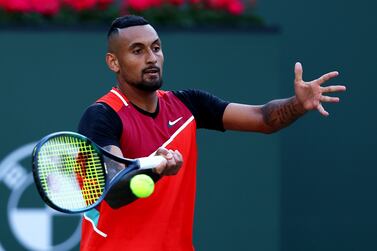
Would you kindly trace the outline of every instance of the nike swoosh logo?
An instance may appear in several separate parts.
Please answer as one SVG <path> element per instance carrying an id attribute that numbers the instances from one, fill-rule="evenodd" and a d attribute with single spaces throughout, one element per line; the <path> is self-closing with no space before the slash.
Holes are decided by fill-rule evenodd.
<path id="1" fill-rule="evenodd" d="M 169 119 L 168 123 L 168 127 L 172 127 L 173 126 L 180 121 L 183 117 L 179 117 L 179 118 L 173 121 L 170 121 Z"/>

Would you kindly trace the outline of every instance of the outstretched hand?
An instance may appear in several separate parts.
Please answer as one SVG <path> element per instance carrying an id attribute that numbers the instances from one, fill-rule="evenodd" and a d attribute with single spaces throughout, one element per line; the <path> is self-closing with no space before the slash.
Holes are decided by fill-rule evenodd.
<path id="1" fill-rule="evenodd" d="M 295 94 L 297 99 L 306 111 L 311 110 L 317 109 L 323 116 L 328 116 L 329 114 L 322 105 L 322 103 L 335 103 L 339 102 L 339 97 L 332 97 L 324 95 L 326 93 L 330 93 L 334 92 L 345 91 L 346 87 L 342 85 L 335 85 L 323 87 L 322 84 L 329 80 L 338 76 L 340 74 L 336 71 L 330 72 L 323 75 L 319 78 L 309 82 L 306 82 L 302 80 L 303 71 L 301 63 L 297 62 L 295 65 L 295 77 L 294 84 Z"/>

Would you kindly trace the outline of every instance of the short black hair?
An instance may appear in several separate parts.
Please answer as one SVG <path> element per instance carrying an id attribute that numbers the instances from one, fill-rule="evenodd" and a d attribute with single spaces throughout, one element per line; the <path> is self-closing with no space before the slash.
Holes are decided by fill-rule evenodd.
<path id="1" fill-rule="evenodd" d="M 126 16 L 122 16 L 115 19 L 112 23 L 107 34 L 107 38 L 110 38 L 112 35 L 117 34 L 118 34 L 120 28 L 121 29 L 129 27 L 143 25 L 148 25 L 149 23 L 146 19 L 140 16 L 132 15 L 124 15 Z"/>

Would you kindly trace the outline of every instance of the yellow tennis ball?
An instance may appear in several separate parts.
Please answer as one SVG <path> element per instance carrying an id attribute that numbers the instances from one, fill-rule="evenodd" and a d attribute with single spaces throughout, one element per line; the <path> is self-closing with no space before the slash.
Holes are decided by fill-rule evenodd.
<path id="1" fill-rule="evenodd" d="M 135 194 L 133 195 L 137 196 L 139 198 L 144 198 L 148 197 L 153 193 L 154 189 L 154 181 L 148 175 L 144 174 L 138 174 L 140 175 L 136 175 L 131 179 L 130 184 L 131 191 Z"/>

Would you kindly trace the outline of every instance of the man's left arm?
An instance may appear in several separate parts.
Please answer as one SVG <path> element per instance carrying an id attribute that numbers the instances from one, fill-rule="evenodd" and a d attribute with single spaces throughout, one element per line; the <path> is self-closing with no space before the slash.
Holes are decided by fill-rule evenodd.
<path id="1" fill-rule="evenodd" d="M 322 84 L 333 78 L 339 76 L 338 72 L 334 71 L 323 75 L 319 78 L 309 82 L 305 82 L 302 78 L 303 72 L 302 67 L 300 63 L 296 63 L 295 68 L 295 78 L 294 82 L 295 96 L 290 98 L 270 101 L 267 104 L 258 106 L 230 103 L 226 108 L 223 115 L 223 121 L 224 129 L 230 130 L 251 131 L 266 133 L 271 133 L 279 130 L 289 125 L 308 111 L 317 109 L 324 117 L 330 115 L 324 108 L 322 103 L 335 103 L 339 102 L 339 98 L 325 95 L 327 93 L 345 91 L 346 87 L 342 85 L 336 85 L 323 87 Z"/>

